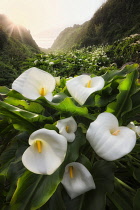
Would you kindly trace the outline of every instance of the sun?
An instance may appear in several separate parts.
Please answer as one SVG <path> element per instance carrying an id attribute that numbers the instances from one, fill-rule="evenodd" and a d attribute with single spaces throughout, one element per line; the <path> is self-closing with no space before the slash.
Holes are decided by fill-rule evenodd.
<path id="1" fill-rule="evenodd" d="M 26 20 L 23 16 L 18 13 L 14 13 L 10 15 L 9 14 L 8 20 L 9 20 L 7 25 L 6 25 L 5 29 L 9 37 L 14 36 L 15 36 L 15 33 L 17 37 L 18 36 L 22 41 L 23 39 L 23 28 L 26 28 L 28 31 L 27 25 L 25 21 Z"/>

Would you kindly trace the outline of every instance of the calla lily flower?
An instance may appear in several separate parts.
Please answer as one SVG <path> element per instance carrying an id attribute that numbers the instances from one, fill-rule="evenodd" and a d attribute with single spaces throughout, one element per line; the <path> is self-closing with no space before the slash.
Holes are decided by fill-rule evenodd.
<path id="1" fill-rule="evenodd" d="M 97 119 L 93 122 L 90 125 L 87 131 L 86 137 L 92 147 L 97 154 L 101 157 L 106 160 L 111 161 L 118 159 L 129 153 L 134 148 L 136 141 L 136 135 L 134 131 L 127 127 L 121 126 L 119 127 L 117 118 L 112 114 L 110 113 L 105 112 L 98 115 Z"/>
<path id="2" fill-rule="evenodd" d="M 56 77 L 55 76 L 56 85 L 59 86 L 60 86 L 60 76 Z"/>
<path id="3" fill-rule="evenodd" d="M 140 126 L 136 126 L 136 133 L 140 138 Z"/>
<path id="4" fill-rule="evenodd" d="M 134 126 L 136 125 L 132 122 L 131 122 L 126 126 L 131 129 L 139 136 L 140 136 L 140 126 Z"/>
<path id="5" fill-rule="evenodd" d="M 80 163 L 76 162 L 73 162 L 69 164 L 65 167 L 64 177 L 63 175 L 62 183 L 67 192 L 71 198 L 72 199 L 92 189 L 96 189 L 95 184 L 92 176 L 85 166 Z"/>
<path id="6" fill-rule="evenodd" d="M 34 173 L 39 174 L 47 174 L 49 175 L 55 172 L 57 168 L 61 165 L 64 160 L 66 154 L 67 146 L 67 141 L 65 137 L 57 133 L 56 131 L 43 128 L 33 132 L 29 138 L 29 145 L 30 145 L 25 151 L 23 154 L 22 159 L 23 165 L 29 170 Z"/>
<path id="7" fill-rule="evenodd" d="M 35 66 L 38 62 L 38 60 L 35 60 L 34 62 Z"/>
<path id="8" fill-rule="evenodd" d="M 73 117 L 68 117 L 70 118 L 61 119 L 63 120 L 58 120 L 56 126 L 59 130 L 59 133 L 64 136 L 66 137 L 64 138 L 66 138 L 68 142 L 73 142 L 75 138 L 75 133 L 74 133 L 77 129 L 77 124 Z"/>
<path id="9" fill-rule="evenodd" d="M 54 65 L 54 62 L 49 62 L 49 65 Z"/>
<path id="10" fill-rule="evenodd" d="M 133 122 L 131 122 L 126 126 L 136 132 L 136 127 Z"/>
<path id="11" fill-rule="evenodd" d="M 27 98 L 35 100 L 36 99 L 41 96 L 44 96 L 47 100 L 51 101 L 52 99 L 52 91 L 54 90 L 55 86 L 55 78 L 50 74 L 49 73 L 39 69 L 35 67 L 32 67 L 24 72 L 14 81 L 12 85 L 12 89 L 13 89 L 20 93 Z"/>
<path id="12" fill-rule="evenodd" d="M 81 105 L 83 105 L 89 96 L 94 92 L 100 90 L 104 87 L 104 79 L 100 76 L 94 77 L 92 78 L 88 75 L 81 75 L 67 81 L 66 84 L 68 90 L 72 97 Z"/>

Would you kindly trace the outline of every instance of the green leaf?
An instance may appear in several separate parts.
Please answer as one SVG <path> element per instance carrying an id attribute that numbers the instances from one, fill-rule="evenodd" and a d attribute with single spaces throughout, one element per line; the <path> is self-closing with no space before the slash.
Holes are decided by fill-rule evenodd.
<path id="1" fill-rule="evenodd" d="M 32 122 L 43 122 L 41 121 L 48 119 L 44 116 L 40 115 L 30 112 L 24 110 L 11 105 L 4 102 L 0 101 L 0 115 L 7 117 L 11 119 L 12 119 L 14 127 L 17 129 L 24 131 L 25 130 L 29 130 L 31 132 L 37 129 L 34 123 Z"/>
<path id="2" fill-rule="evenodd" d="M 83 201 L 84 197 L 84 195 L 81 195 L 73 199 L 70 198 L 64 188 L 62 192 L 64 202 L 65 204 L 66 210 L 81 210 L 82 208 Z M 87 206 L 86 209 L 88 209 Z"/>
<path id="3" fill-rule="evenodd" d="M 95 106 L 99 107 L 103 107 L 107 105 L 115 99 L 115 95 L 108 95 L 110 96 L 101 95 L 103 96 L 97 95 L 95 97 Z"/>
<path id="4" fill-rule="evenodd" d="M 61 193 L 62 189 L 62 188 L 61 184 L 60 184 L 55 192 L 50 199 L 45 205 L 40 208 L 40 210 L 66 210 L 66 208 L 65 208 Z"/>
<path id="5" fill-rule="evenodd" d="M 58 131 L 58 129 L 55 125 L 51 124 L 45 124 L 44 128 L 51 130 L 54 130 Z"/>
<path id="6" fill-rule="evenodd" d="M 140 168 L 135 168 L 133 174 L 134 178 L 140 183 Z"/>
<path id="7" fill-rule="evenodd" d="M 134 95 L 133 94 L 131 98 L 132 102 L 132 109 L 123 116 L 123 119 L 128 123 L 135 120 L 139 120 L 140 112 L 140 90 L 138 90 Z"/>
<path id="8" fill-rule="evenodd" d="M 6 147 L 12 139 L 14 137 L 18 134 L 18 131 L 14 129 L 12 123 L 5 118 L 2 120 L 0 120 L 0 144 L 1 142 L 0 147 L 0 153 L 2 153 L 5 149 Z"/>
<path id="9" fill-rule="evenodd" d="M 18 160 L 18 161 L 13 162 L 9 165 L 7 173 L 7 177 L 9 181 L 10 185 L 10 188 L 8 192 L 7 197 L 6 196 L 7 201 L 11 200 L 11 198 L 16 188 L 17 181 L 18 179 L 25 171 L 26 170 L 21 161 L 22 160 Z"/>
<path id="10" fill-rule="evenodd" d="M 26 99 L 23 95 L 18 92 L 14 90 L 12 90 L 6 95 L 12 97 L 13 97 L 13 98 L 22 100 Z"/>
<path id="11" fill-rule="evenodd" d="M 133 197 L 135 193 L 133 189 L 131 190 L 129 187 L 125 186 L 125 183 L 118 179 L 115 179 L 115 187 L 113 193 L 109 194 L 108 195 L 109 198 L 114 204 L 117 208 L 117 209 L 122 210 L 126 209 L 128 210 L 132 210 L 133 208 Z"/>
<path id="12" fill-rule="evenodd" d="M 3 207 L 5 200 L 4 195 L 5 191 L 4 193 L 5 189 L 4 191 L 5 185 L 5 177 L 2 175 L 0 175 L 0 206 Z"/>
<path id="13" fill-rule="evenodd" d="M 87 192 L 84 199 L 83 205 L 81 209 L 81 210 L 85 210 L 87 208 L 89 210 L 93 210 L 93 206 L 96 210 L 105 210 L 106 202 L 106 195 L 105 193 L 98 190 L 94 191 L 93 190 L 88 192 Z"/>
<path id="14" fill-rule="evenodd" d="M 100 161 L 98 161 L 94 164 L 92 172 L 94 181 L 95 181 L 96 189 L 90 191 L 86 193 L 84 199 L 83 204 L 81 210 L 86 210 L 84 209 L 93 210 L 93 206 L 95 210 L 105 210 L 106 193 L 108 192 L 112 193 L 114 189 L 114 176 L 115 164 L 113 163 L 102 160 Z"/>
<path id="15" fill-rule="evenodd" d="M 5 86 L 0 86 L 0 94 L 6 95 L 10 90 L 10 89 Z"/>
<path id="16" fill-rule="evenodd" d="M 51 175 L 48 176 L 44 175 L 45 176 L 41 175 L 34 174 L 28 171 L 24 173 L 24 175 L 20 178 L 19 179 L 17 184 L 17 188 L 12 198 L 11 203 L 11 210 L 19 209 L 22 210 L 36 210 L 48 201 L 55 191 L 60 182 L 62 178 L 60 175 L 60 171 L 58 169 L 56 172 Z"/>
<path id="17" fill-rule="evenodd" d="M 113 70 L 109 72 L 106 72 L 103 76 L 104 80 L 110 82 L 113 80 L 115 80 L 119 78 L 121 78 L 134 71 L 138 69 L 139 65 L 137 64 L 134 64 L 130 65 L 126 65 L 124 69 L 122 70 Z"/>
<path id="18" fill-rule="evenodd" d="M 55 95 L 52 101 L 54 103 L 59 103 L 63 101 L 67 96 L 65 93 L 59 93 Z"/>
<path id="19" fill-rule="evenodd" d="M 140 153 L 140 144 L 136 144 L 133 150 L 132 149 L 132 153 Z"/>
<path id="20" fill-rule="evenodd" d="M 20 160 L 23 153 L 28 146 L 27 142 L 29 137 L 29 135 L 25 132 L 22 133 L 16 136 L 12 139 L 12 136 L 10 140 L 10 137 L 9 140 L 8 145 L 2 153 L 0 157 L 0 161 L 1 165 L 0 170 L 0 174 L 7 176 L 8 171 L 11 163 L 13 162 L 13 163 Z"/>
<path id="21" fill-rule="evenodd" d="M 65 112 L 70 112 L 74 115 L 87 115 L 88 113 L 88 109 L 85 107 L 79 107 L 75 105 L 71 99 L 67 97 L 67 98 L 64 99 L 61 103 L 57 105 L 53 104 L 53 107 L 57 109 L 58 110 Z"/>
<path id="22" fill-rule="evenodd" d="M 96 188 L 101 190 L 105 192 L 109 192 L 111 193 L 114 189 L 114 172 L 116 168 L 115 164 L 112 162 L 108 162 L 104 160 L 99 160 L 98 162 L 97 160 L 93 166 L 93 171 L 92 169 L 93 173 L 92 171 L 93 176 L 96 186 Z"/>
<path id="23" fill-rule="evenodd" d="M 67 97 L 62 101 L 60 103 L 56 103 L 50 102 L 41 97 L 35 101 L 37 101 L 37 102 L 41 100 L 42 102 L 43 100 L 44 105 L 48 106 L 62 112 L 68 112 L 72 114 L 72 115 L 76 115 L 87 116 L 88 118 L 88 109 L 85 107 L 79 107 L 75 105 L 71 98 Z"/>
<path id="24" fill-rule="evenodd" d="M 38 113 L 38 114 L 43 112 L 44 110 L 44 108 L 39 104 L 35 102 L 28 102 L 24 100 L 17 99 L 12 97 L 8 97 L 3 101 L 14 106 L 20 106 L 20 108 L 22 107 L 26 109 L 26 110 L 31 112 Z"/>
<path id="25" fill-rule="evenodd" d="M 140 187 L 137 191 L 137 192 L 134 199 L 133 206 L 133 210 L 139 210 L 140 208 Z"/>
<path id="26" fill-rule="evenodd" d="M 13 142 L 12 143 L 12 144 L 8 146 L 9 147 L 5 150 L 4 151 L 0 157 L 1 166 L 0 169 L 0 174 L 5 175 L 7 175 L 8 168 L 10 163 L 15 160 L 15 155 L 18 145 L 17 147 L 17 143 Z"/>
<path id="27" fill-rule="evenodd" d="M 92 165 L 90 161 L 85 155 L 81 154 L 77 161 L 78 162 L 82 164 L 91 172 L 92 170 Z"/>
<path id="28" fill-rule="evenodd" d="M 119 88 L 119 94 L 117 95 L 116 102 L 113 102 L 107 106 L 107 110 L 105 111 L 113 113 L 117 118 L 121 118 L 125 113 L 131 110 L 132 106 L 132 102 L 130 98 L 136 91 L 136 86 L 135 82 L 138 76 L 138 72 L 136 71 L 133 72 L 127 75 L 126 79 L 125 79 L 120 83 Z"/>
<path id="29" fill-rule="evenodd" d="M 68 144 L 67 152 L 66 161 L 69 160 L 69 162 L 72 162 L 76 160 L 79 156 L 80 148 L 86 143 L 86 139 L 85 134 L 82 133 L 82 129 L 80 128 L 78 128 L 75 134 L 76 136 L 75 135 L 75 140 L 72 142 Z"/>

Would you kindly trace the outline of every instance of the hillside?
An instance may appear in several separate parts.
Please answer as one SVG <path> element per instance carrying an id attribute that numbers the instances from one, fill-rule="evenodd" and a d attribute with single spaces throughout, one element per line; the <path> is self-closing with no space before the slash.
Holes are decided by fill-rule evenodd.
<path id="1" fill-rule="evenodd" d="M 35 54 L 40 52 L 39 48 L 36 43 L 33 39 L 29 31 L 25 28 L 21 26 L 18 26 L 13 23 L 9 20 L 9 18 L 4 15 L 0 15 L 0 70 L 1 76 L 0 81 L 0 85 L 9 85 L 17 75 L 17 74 L 18 73 L 22 71 L 21 63 L 24 61 L 29 57 L 31 57 Z"/>
<path id="2" fill-rule="evenodd" d="M 5 34 L 6 32 L 6 36 L 9 36 L 7 37 L 15 39 L 17 40 L 24 44 L 28 45 L 32 47 L 37 50 L 39 50 L 39 49 L 36 43 L 33 39 L 31 35 L 29 30 L 28 30 L 24 27 L 19 25 L 15 25 L 8 17 L 2 14 L 0 14 L 0 30 L 4 32 Z"/>
<path id="3" fill-rule="evenodd" d="M 76 25 L 76 23 L 73 27 L 69 27 L 65 29 L 62 31 L 54 42 L 54 43 L 51 48 L 53 50 L 69 49 L 79 44 L 79 40 L 82 34 L 83 38 L 86 34 L 87 29 L 88 27 L 89 21 L 88 21 L 86 22 L 82 25 Z"/>
<path id="4" fill-rule="evenodd" d="M 101 6 L 90 20 L 85 23 L 84 24 L 67 28 L 63 31 L 60 34 L 57 38 L 52 46 L 52 50 L 67 50 L 72 48 L 76 46 L 77 47 L 81 47 L 93 45 L 107 44 L 111 44 L 116 40 L 121 39 L 132 34 L 139 33 L 140 33 L 140 1 L 138 0 L 109 0 Z"/>

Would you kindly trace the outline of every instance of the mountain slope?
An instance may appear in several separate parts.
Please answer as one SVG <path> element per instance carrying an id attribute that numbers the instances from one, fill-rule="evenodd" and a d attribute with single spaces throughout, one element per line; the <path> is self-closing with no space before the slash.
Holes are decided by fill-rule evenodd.
<path id="1" fill-rule="evenodd" d="M 39 49 L 36 43 L 33 39 L 31 35 L 29 29 L 28 31 L 25 27 L 17 25 L 16 25 L 6 16 L 2 14 L 0 14 L 0 29 L 4 31 L 9 38 L 12 38 L 17 40 L 24 44 L 28 45 L 32 47 L 37 50 L 39 50 Z"/>
<path id="2" fill-rule="evenodd" d="M 22 62 L 24 62 L 27 58 L 31 57 L 35 54 L 40 52 L 40 51 L 37 45 L 33 39 L 29 31 L 25 28 L 21 26 L 17 26 L 12 23 L 5 15 L 0 15 L 0 71 L 1 75 L 0 80 L 0 85 L 5 85 L 9 86 L 9 85 L 17 76 L 21 71 L 22 73 Z"/>
<path id="3" fill-rule="evenodd" d="M 88 21 L 86 22 L 82 25 L 76 25 L 76 23 L 73 27 L 69 27 L 67 28 L 62 31 L 54 42 L 54 43 L 51 48 L 53 50 L 69 49 L 79 44 L 80 37 L 81 35 L 84 36 L 87 30 L 87 28 L 89 23 Z"/>
<path id="4" fill-rule="evenodd" d="M 52 46 L 52 50 L 67 50 L 73 48 L 74 46 L 81 47 L 93 45 L 107 44 L 111 44 L 112 43 L 116 40 L 121 39 L 132 34 L 136 33 L 140 33 L 140 1 L 138 0 L 109 0 L 101 6 L 94 15 L 92 19 L 89 21 L 80 26 L 80 25 L 76 28 L 75 26 L 70 28 L 66 28 L 63 32 L 62 31 Z M 85 26 L 86 23 L 86 28 Z"/>

